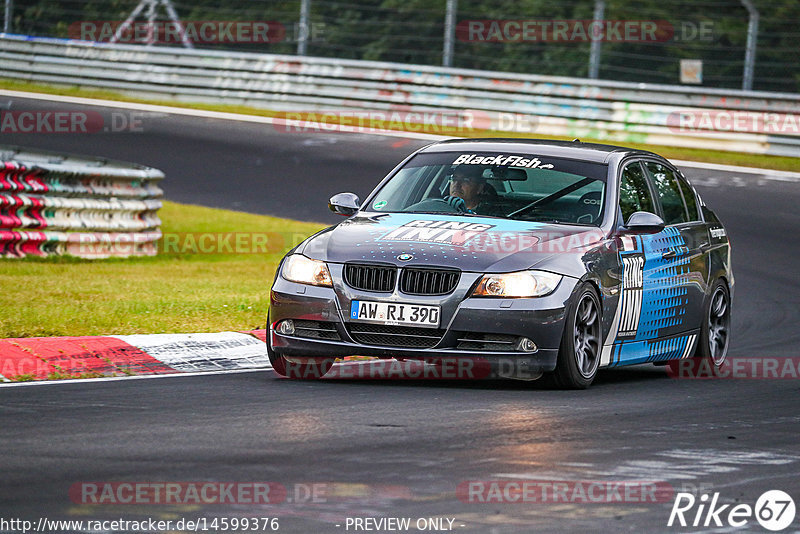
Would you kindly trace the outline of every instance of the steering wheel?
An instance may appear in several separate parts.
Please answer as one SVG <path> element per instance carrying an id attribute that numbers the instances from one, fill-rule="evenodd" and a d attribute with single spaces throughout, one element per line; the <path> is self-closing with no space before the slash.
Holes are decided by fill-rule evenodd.
<path id="1" fill-rule="evenodd" d="M 428 211 L 448 213 L 463 213 L 465 212 L 456 208 L 445 200 L 436 198 L 429 198 L 409 206 L 402 210 L 405 212 L 422 211 Z"/>

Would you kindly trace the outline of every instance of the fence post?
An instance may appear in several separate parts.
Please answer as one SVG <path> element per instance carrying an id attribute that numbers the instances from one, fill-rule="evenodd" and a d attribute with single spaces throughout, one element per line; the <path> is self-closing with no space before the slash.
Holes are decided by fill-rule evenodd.
<path id="1" fill-rule="evenodd" d="M 602 41 L 599 39 L 592 38 L 592 32 L 590 32 L 591 43 L 590 47 L 589 78 L 597 79 L 599 74 L 599 67 Z M 595 4 L 593 18 L 593 29 L 597 24 L 601 24 L 604 16 L 605 4 L 605 0 L 595 0 Z"/>
<path id="2" fill-rule="evenodd" d="M 13 0 L 5 0 L 4 20 L 3 33 L 10 33 L 11 29 L 11 20 L 13 8 Z"/>
<path id="3" fill-rule="evenodd" d="M 452 63 L 454 46 L 455 20 L 457 9 L 457 0 L 447 0 L 444 29 L 444 35 L 443 58 L 442 64 L 446 67 L 451 67 Z"/>
<path id="4" fill-rule="evenodd" d="M 759 13 L 750 0 L 740 0 L 742 4 L 748 11 L 749 17 L 743 79 L 742 90 L 752 90 L 755 60 L 756 54 L 759 19 Z"/>
<path id="5" fill-rule="evenodd" d="M 300 18 L 298 28 L 298 34 L 297 55 L 301 56 L 305 56 L 307 52 L 307 44 L 309 32 L 310 4 L 310 0 L 301 0 L 300 13 Z"/>

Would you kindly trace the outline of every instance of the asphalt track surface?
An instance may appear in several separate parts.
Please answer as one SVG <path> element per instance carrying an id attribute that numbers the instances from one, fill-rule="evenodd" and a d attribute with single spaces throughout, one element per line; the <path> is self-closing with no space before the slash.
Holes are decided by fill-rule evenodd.
<path id="1" fill-rule="evenodd" d="M 462 532 L 642 531 L 653 532 L 737 531 L 712 527 L 667 528 L 672 502 L 588 504 L 582 502 L 476 503 L 457 498 L 456 487 L 466 481 L 508 480 L 661 481 L 678 491 L 719 492 L 719 503 L 752 505 L 765 490 L 780 489 L 800 500 L 800 415 L 798 411 L 800 380 L 690 380 L 669 378 L 662 368 L 639 366 L 601 372 L 589 391 L 556 391 L 521 382 L 358 380 L 302 382 L 279 379 L 270 371 L 223 375 L 42 385 L 0 388 L 0 517 L 89 519 L 279 517 L 281 532 L 348 532 L 346 518 L 365 517 L 454 518 L 453 529 Z M 0 142 L 130 160 L 164 169 L 167 199 L 307 220 L 336 221 L 326 210 L 327 197 L 342 190 L 365 194 L 394 164 L 424 141 L 362 135 L 281 133 L 270 126 L 186 117 L 145 115 L 141 132 L 82 135 L 1 134 Z M 796 357 L 800 334 L 800 285 L 797 280 L 800 183 L 767 177 L 686 168 L 685 172 L 726 225 L 732 242 L 736 282 L 731 357 Z M 179 481 L 277 482 L 289 489 L 289 502 L 265 505 L 81 505 L 69 500 L 69 486 L 86 481 L 170 482 Z M 77 106 L 4 97 L 16 109 L 81 109 Z M 332 495 L 315 504 L 302 498 L 308 483 L 324 483 Z M 745 530 L 764 531 L 752 518 Z M 787 531 L 797 531 L 797 519 Z"/>

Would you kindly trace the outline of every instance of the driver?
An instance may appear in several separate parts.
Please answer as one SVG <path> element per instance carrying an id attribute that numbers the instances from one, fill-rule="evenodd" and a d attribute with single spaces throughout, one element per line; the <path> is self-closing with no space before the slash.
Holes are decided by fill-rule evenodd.
<path id="1" fill-rule="evenodd" d="M 449 187 L 449 195 L 444 197 L 445 201 L 461 212 L 476 213 L 481 204 L 495 196 L 494 191 L 483 177 L 484 167 L 471 165 L 459 165 L 452 170 Z"/>

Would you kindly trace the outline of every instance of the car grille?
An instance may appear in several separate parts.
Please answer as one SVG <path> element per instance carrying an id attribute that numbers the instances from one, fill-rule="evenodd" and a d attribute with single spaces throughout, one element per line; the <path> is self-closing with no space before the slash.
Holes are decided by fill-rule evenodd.
<path id="1" fill-rule="evenodd" d="M 364 324 L 358 323 L 348 323 L 347 326 L 350 334 L 356 342 L 363 344 L 382 346 L 414 348 L 431 348 L 439 343 L 445 332 L 444 330 L 415 327 Z"/>
<path id="2" fill-rule="evenodd" d="M 404 268 L 401 273 L 400 280 L 400 291 L 406 294 L 417 295 L 443 295 L 451 293 L 455 288 L 458 283 L 460 276 L 460 271 L 445 269 L 436 269 Z"/>
<path id="3" fill-rule="evenodd" d="M 498 334 L 467 333 L 458 339 L 457 349 L 464 350 L 484 351 L 507 352 L 514 351 L 518 337 L 513 335 Z"/>
<path id="4" fill-rule="evenodd" d="M 341 337 L 335 327 L 334 323 L 330 322 L 303 320 L 294 320 L 295 330 L 294 336 L 304 338 L 321 339 L 341 341 Z"/>
<path id="5" fill-rule="evenodd" d="M 393 292 L 396 281 L 396 267 L 392 266 L 376 265 L 350 264 L 345 264 L 344 277 L 346 284 L 356 289 L 375 292 Z"/>

